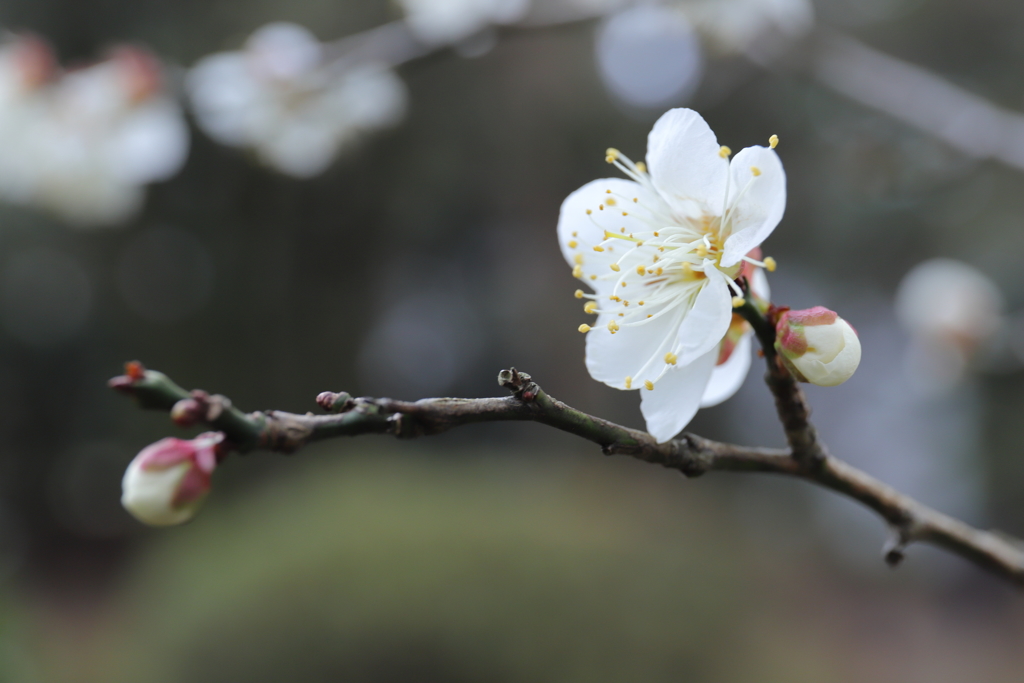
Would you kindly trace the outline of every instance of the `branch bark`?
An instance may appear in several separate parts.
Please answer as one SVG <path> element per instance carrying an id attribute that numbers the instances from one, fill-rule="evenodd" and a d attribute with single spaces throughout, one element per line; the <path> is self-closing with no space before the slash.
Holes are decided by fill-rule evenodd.
<path id="1" fill-rule="evenodd" d="M 272 410 L 245 414 L 233 407 L 228 399 L 198 391 L 188 392 L 161 373 L 129 363 L 127 375 L 111 379 L 110 386 L 134 397 L 142 408 L 169 410 L 180 425 L 203 423 L 224 433 L 234 449 L 243 452 L 257 449 L 292 453 L 311 442 L 344 436 L 385 433 L 404 439 L 435 435 L 465 424 L 502 421 L 529 421 L 542 423 L 598 444 L 606 455 L 624 455 L 679 471 L 691 478 L 713 471 L 770 473 L 800 478 L 852 498 L 878 513 L 894 529 L 894 538 L 884 550 L 885 561 L 894 566 L 902 560 L 905 547 L 914 542 L 928 543 L 948 550 L 1024 587 L 1024 545 L 1003 535 L 974 528 L 922 504 L 827 453 L 807 418 L 809 413 L 802 391 L 769 351 L 765 351 L 770 369 L 767 377 L 792 448 L 788 449 L 753 448 L 718 442 L 688 433 L 660 445 L 647 433 L 616 424 L 572 408 L 548 395 L 528 374 L 512 369 L 501 371 L 497 382 L 509 391 L 511 396 L 479 399 L 431 398 L 410 402 L 385 398 L 353 397 L 346 393 L 323 392 L 316 400 L 330 415 L 297 414 Z"/>

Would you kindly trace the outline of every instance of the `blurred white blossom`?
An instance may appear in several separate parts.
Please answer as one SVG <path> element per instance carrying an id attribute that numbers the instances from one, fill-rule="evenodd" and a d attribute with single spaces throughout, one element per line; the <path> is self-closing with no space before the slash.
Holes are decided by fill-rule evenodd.
<path id="1" fill-rule="evenodd" d="M 178 104 L 165 92 L 160 64 L 148 53 L 136 47 L 118 47 L 103 61 L 62 74 L 57 71 L 50 49 L 38 38 L 18 36 L 0 47 L 0 144 L 5 151 L 0 164 L 0 196 L 9 201 L 42 207 L 77 225 L 117 224 L 131 217 L 143 205 L 145 184 L 168 179 L 180 169 L 188 153 L 188 131 Z"/>
<path id="2" fill-rule="evenodd" d="M 470 37 L 492 25 L 510 24 L 522 19 L 529 9 L 529 0 L 397 0 L 406 14 L 406 22 L 416 38 L 429 45 L 442 45 L 456 43 Z"/>
<path id="3" fill-rule="evenodd" d="M 287 23 L 273 23 L 255 31 L 241 51 L 214 54 L 200 60 L 187 76 L 187 89 L 199 126 L 217 141 L 230 146 L 254 149 L 263 163 L 291 176 L 306 178 L 322 173 L 344 147 L 364 133 L 396 124 L 404 114 L 406 95 L 404 83 L 384 64 L 347 64 L 329 59 L 325 47 L 304 27 Z"/>
<path id="4" fill-rule="evenodd" d="M 726 53 L 740 53 L 756 56 L 763 56 L 762 51 L 768 47 L 801 37 L 814 26 L 814 11 L 810 0 L 675 0 L 674 4 L 682 10 L 715 51 Z"/>
<path id="5" fill-rule="evenodd" d="M 907 360 L 910 377 L 926 392 L 939 392 L 956 386 L 976 354 L 995 338 L 1004 325 L 1003 311 L 1004 303 L 1001 292 L 988 276 L 972 266 L 952 259 L 938 258 L 920 263 L 904 277 L 897 291 L 896 310 L 898 319 L 911 335 L 912 342 Z"/>

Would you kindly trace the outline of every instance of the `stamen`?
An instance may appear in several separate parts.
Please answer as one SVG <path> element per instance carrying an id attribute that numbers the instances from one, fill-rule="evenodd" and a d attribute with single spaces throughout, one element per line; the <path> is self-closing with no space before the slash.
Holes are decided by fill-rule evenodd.
<path id="1" fill-rule="evenodd" d="M 732 150 L 727 146 L 721 146 L 719 153 L 720 158 L 728 158 L 732 154 Z"/>
<path id="2" fill-rule="evenodd" d="M 638 265 L 636 269 L 637 274 L 642 276 L 646 274 L 646 270 L 645 266 L 641 265 Z"/>
<path id="3" fill-rule="evenodd" d="M 596 274 L 592 274 L 589 276 L 590 280 L 595 280 L 597 279 L 597 275 Z"/>
<path id="4" fill-rule="evenodd" d="M 607 197 L 606 204 L 609 206 L 616 206 L 617 202 L 616 201 L 613 197 L 609 197 L 608 199 Z"/>
<path id="5" fill-rule="evenodd" d="M 638 302 L 638 305 L 641 306 L 645 305 L 645 302 L 642 300 Z"/>
<path id="6" fill-rule="evenodd" d="M 626 376 L 624 382 L 625 388 L 627 389 L 631 389 L 632 383 L 632 377 L 630 376 Z"/>
<path id="7" fill-rule="evenodd" d="M 586 213 L 587 215 L 591 215 L 592 214 L 592 210 L 588 208 L 587 210 L 586 208 Z"/>
<path id="8" fill-rule="evenodd" d="M 582 267 L 579 265 L 575 265 L 572 272 L 573 277 L 577 278 L 581 278 L 583 275 Z"/>
<path id="9" fill-rule="evenodd" d="M 769 139 L 769 145 L 771 149 L 775 149 L 779 142 L 778 136 L 773 134 Z"/>
<path id="10" fill-rule="evenodd" d="M 677 365 L 678 357 L 675 353 L 667 352 L 664 357 L 665 363 L 671 365 Z"/>
<path id="11" fill-rule="evenodd" d="M 618 264 L 614 263 L 609 265 L 612 271 L 618 272 L 620 271 L 620 267 Z"/>
<path id="12" fill-rule="evenodd" d="M 613 334 L 617 332 L 621 328 L 616 321 L 613 320 L 608 323 L 607 327 L 609 331 Z"/>
<path id="13" fill-rule="evenodd" d="M 595 314 L 597 310 L 597 305 L 596 301 L 589 301 L 584 307 L 584 312 L 587 314 Z"/>
<path id="14" fill-rule="evenodd" d="M 653 390 L 654 386 L 653 382 L 649 380 L 645 380 L 644 384 L 645 388 L 649 391 Z"/>
<path id="15" fill-rule="evenodd" d="M 640 161 L 635 163 L 635 167 L 639 173 L 647 173 L 647 167 L 645 162 Z"/>
<path id="16" fill-rule="evenodd" d="M 744 298 L 740 296 L 734 296 L 732 300 L 732 304 L 733 308 L 738 308 L 744 306 L 746 302 Z"/>
<path id="17" fill-rule="evenodd" d="M 761 175 L 761 171 L 758 167 L 754 166 L 753 166 L 751 167 L 750 168 L 751 172 L 754 177 L 757 177 Z"/>
<path id="18" fill-rule="evenodd" d="M 573 249 L 577 248 L 578 244 L 575 240 L 570 240 L 568 243 L 568 248 Z"/>
<path id="19" fill-rule="evenodd" d="M 584 298 L 584 293 L 582 289 L 577 289 L 574 294 L 575 298 L 580 299 Z"/>
<path id="20" fill-rule="evenodd" d="M 578 253 L 574 255 L 574 263 L 577 265 L 583 265 L 584 260 L 582 254 Z"/>
<path id="21" fill-rule="evenodd" d="M 619 157 L 620 153 L 617 149 L 613 148 L 608 148 L 606 151 L 606 162 L 611 163 L 615 162 Z"/>
<path id="22" fill-rule="evenodd" d="M 604 252 L 605 248 L 599 245 L 595 245 L 592 249 L 596 252 Z"/>
<path id="23" fill-rule="evenodd" d="M 770 272 L 775 272 L 777 264 L 774 258 L 770 256 L 764 259 L 764 267 Z"/>
<path id="24" fill-rule="evenodd" d="M 588 325 L 586 324 L 582 324 L 578 327 L 578 331 L 581 333 L 585 333 L 589 332 L 592 328 Z"/>

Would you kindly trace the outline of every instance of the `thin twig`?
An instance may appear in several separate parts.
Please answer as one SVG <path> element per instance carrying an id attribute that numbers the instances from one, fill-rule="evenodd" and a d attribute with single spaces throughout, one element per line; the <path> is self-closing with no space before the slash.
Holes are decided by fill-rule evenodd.
<path id="1" fill-rule="evenodd" d="M 512 393 L 508 397 L 473 399 L 433 398 L 410 402 L 381 398 L 354 398 L 344 393 L 323 392 L 316 401 L 332 414 L 320 415 L 267 411 L 244 414 L 223 397 L 185 391 L 163 374 L 131 363 L 127 375 L 110 380 L 111 386 L 134 397 L 143 408 L 171 410 L 179 424 L 202 422 L 224 433 L 237 451 L 258 449 L 291 453 L 312 442 L 336 437 L 387 433 L 403 439 L 434 435 L 461 425 L 497 421 L 535 421 L 598 443 L 607 455 L 626 455 L 682 472 L 689 478 L 713 471 L 773 473 L 801 478 L 855 499 L 880 514 L 896 532 L 896 540 L 885 549 L 886 560 L 895 566 L 902 558 L 905 545 L 918 541 L 942 547 L 1020 585 L 1024 585 L 1024 552 L 1015 540 L 990 532 L 978 530 L 918 502 L 825 452 L 807 419 L 802 391 L 780 380 L 772 385 L 780 412 L 794 415 L 786 430 L 792 442 L 810 450 L 798 457 L 796 450 L 753 448 L 717 442 L 689 433 L 659 445 L 651 435 L 583 413 L 549 396 L 527 374 L 511 369 L 500 372 L 498 382 Z"/>

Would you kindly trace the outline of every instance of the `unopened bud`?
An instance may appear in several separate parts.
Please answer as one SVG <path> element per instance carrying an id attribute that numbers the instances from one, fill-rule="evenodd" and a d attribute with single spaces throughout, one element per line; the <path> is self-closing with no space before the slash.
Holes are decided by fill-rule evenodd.
<path id="1" fill-rule="evenodd" d="M 217 464 L 217 451 L 225 437 L 221 432 L 208 432 L 189 440 L 165 438 L 143 449 L 130 463 L 122 481 L 122 506 L 141 522 L 156 526 L 183 524 L 195 515 L 210 489 L 210 477 Z"/>
<path id="2" fill-rule="evenodd" d="M 175 424 L 180 427 L 189 427 L 201 421 L 205 418 L 207 405 L 191 397 L 177 401 L 170 411 L 170 417 Z"/>
<path id="3" fill-rule="evenodd" d="M 777 320 L 775 347 L 783 363 L 797 380 L 823 386 L 837 386 L 851 377 L 859 365 L 861 354 L 861 345 L 854 329 L 834 312 L 821 306 L 809 309 L 783 312 Z"/>

